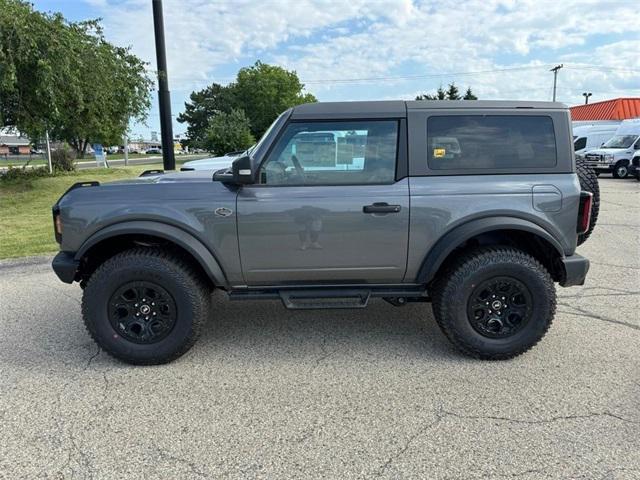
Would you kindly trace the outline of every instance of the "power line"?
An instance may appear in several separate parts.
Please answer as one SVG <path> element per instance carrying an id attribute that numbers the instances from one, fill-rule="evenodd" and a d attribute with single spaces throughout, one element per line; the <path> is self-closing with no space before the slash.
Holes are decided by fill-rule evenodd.
<path id="1" fill-rule="evenodd" d="M 483 70 L 411 75 L 385 76 L 373 77 L 336 78 L 314 79 L 300 79 L 306 85 L 331 84 L 348 84 L 386 81 L 407 80 L 469 76 L 532 70 L 541 70 L 549 68 L 552 64 L 542 64 L 527 66 L 500 68 Z M 567 64 L 563 67 L 574 70 L 609 72 L 640 73 L 639 69 L 633 69 L 602 65 L 580 64 L 573 65 Z M 172 78 L 183 81 L 204 82 L 211 81 L 205 78 L 175 75 Z M 234 81 L 236 77 L 219 77 L 216 81 Z"/>

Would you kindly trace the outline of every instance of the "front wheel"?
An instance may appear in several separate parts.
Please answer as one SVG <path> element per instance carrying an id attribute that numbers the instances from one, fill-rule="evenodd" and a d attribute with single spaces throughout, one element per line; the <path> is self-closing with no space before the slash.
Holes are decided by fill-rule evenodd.
<path id="1" fill-rule="evenodd" d="M 472 357 L 491 360 L 509 359 L 525 352 L 535 345 L 546 333 L 554 317 L 556 305 L 556 295 L 553 281 L 548 272 L 536 259 L 518 249 L 507 247 L 485 247 L 476 249 L 462 256 L 444 273 L 438 278 L 433 287 L 433 310 L 437 323 L 448 338 L 460 351 Z"/>
<path id="2" fill-rule="evenodd" d="M 618 162 L 614 168 L 613 173 L 613 177 L 618 179 L 622 179 L 627 177 L 628 173 L 628 167 L 625 163 L 621 161 L 622 162 Z"/>
<path id="3" fill-rule="evenodd" d="M 120 253 L 105 261 L 91 276 L 83 292 L 82 305 L 83 319 L 88 332 L 100 347 L 112 356 L 131 364 L 147 365 L 167 363 L 186 353 L 195 342 L 210 312 L 210 291 L 206 283 L 190 265 L 173 252 L 149 248 L 137 248 Z"/>

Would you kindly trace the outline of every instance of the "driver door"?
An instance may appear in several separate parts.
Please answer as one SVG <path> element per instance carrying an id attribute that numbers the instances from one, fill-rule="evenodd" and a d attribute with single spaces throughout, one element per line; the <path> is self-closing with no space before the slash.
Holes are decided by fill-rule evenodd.
<path id="1" fill-rule="evenodd" d="M 259 184 L 243 186 L 239 191 L 237 202 L 238 235 L 243 274 L 247 285 L 260 285 L 330 283 L 400 283 L 406 270 L 409 218 L 409 194 L 407 178 L 396 181 L 396 166 L 398 154 L 398 120 L 364 120 L 343 122 L 290 122 L 260 169 Z"/>

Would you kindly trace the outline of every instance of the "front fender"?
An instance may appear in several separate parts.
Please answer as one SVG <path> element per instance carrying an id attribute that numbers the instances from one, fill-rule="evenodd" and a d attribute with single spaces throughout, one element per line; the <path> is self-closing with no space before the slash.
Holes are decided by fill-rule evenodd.
<path id="1" fill-rule="evenodd" d="M 135 234 L 148 235 L 161 238 L 174 243 L 190 253 L 201 266 L 215 285 L 221 287 L 228 287 L 227 278 L 215 257 L 205 245 L 189 233 L 174 226 L 159 222 L 149 221 L 128 221 L 111 225 L 99 230 L 86 239 L 75 254 L 74 259 L 79 262 L 92 247 L 103 241 L 119 236 Z"/>
<path id="2" fill-rule="evenodd" d="M 550 243 L 557 251 L 560 256 L 564 257 L 562 245 L 553 236 L 540 226 L 530 221 L 514 217 L 492 217 L 473 220 L 458 226 L 449 231 L 437 242 L 424 259 L 417 277 L 417 283 L 428 283 L 434 278 L 438 270 L 451 252 L 460 245 L 475 236 L 492 231 L 507 230 L 518 230 L 535 234 Z"/>

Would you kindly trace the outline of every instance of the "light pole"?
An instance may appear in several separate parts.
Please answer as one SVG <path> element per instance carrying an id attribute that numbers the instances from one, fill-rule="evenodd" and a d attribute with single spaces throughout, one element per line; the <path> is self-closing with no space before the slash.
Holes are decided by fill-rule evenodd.
<path id="1" fill-rule="evenodd" d="M 588 104 L 588 100 L 591 95 L 592 97 L 592 93 L 590 92 L 583 92 L 582 94 L 585 98 L 585 105 Z"/>
<path id="2" fill-rule="evenodd" d="M 157 63 L 158 85 L 158 93 L 163 161 L 164 170 L 175 170 L 175 160 L 173 144 L 172 119 L 170 101 L 170 93 L 168 87 L 168 80 L 166 56 L 162 4 L 161 0 L 152 0 Z"/>
<path id="3" fill-rule="evenodd" d="M 550 70 L 554 73 L 553 92 L 553 102 L 557 101 L 556 100 L 557 77 L 558 72 L 562 67 L 563 69 L 563 64 L 559 64 Z"/>

